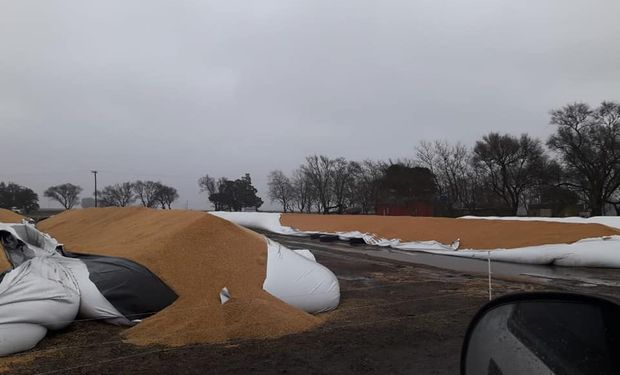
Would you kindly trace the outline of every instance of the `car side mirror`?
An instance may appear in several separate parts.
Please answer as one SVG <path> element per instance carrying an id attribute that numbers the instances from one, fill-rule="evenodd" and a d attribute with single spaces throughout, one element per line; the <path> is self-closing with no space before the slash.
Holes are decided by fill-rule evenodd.
<path id="1" fill-rule="evenodd" d="M 461 375 L 561 374 L 620 374 L 620 306 L 613 300 L 571 293 L 520 293 L 501 297 L 488 303 L 475 316 L 468 328 L 463 345 L 461 356 Z"/>

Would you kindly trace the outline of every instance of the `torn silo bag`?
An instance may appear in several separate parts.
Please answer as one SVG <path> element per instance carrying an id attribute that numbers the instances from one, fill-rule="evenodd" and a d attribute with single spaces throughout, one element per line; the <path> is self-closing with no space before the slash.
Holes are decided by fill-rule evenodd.
<path id="1" fill-rule="evenodd" d="M 79 316 L 83 318 L 92 319 L 99 319 L 112 324 L 124 326 L 130 326 L 134 324 L 116 309 L 104 296 L 97 287 L 91 280 L 89 271 L 84 262 L 77 259 L 58 257 L 57 261 L 66 266 L 73 274 L 79 287 L 80 293 L 80 301 Z"/>
<path id="2" fill-rule="evenodd" d="M 295 249 L 294 252 L 302 256 L 311 261 L 316 262 L 316 259 L 314 255 L 310 250 L 304 249 Z"/>
<path id="3" fill-rule="evenodd" d="M 171 304 L 178 298 L 177 294 L 158 277 L 147 268 L 133 261 L 124 258 L 67 252 L 63 250 L 62 253 L 67 259 L 82 262 L 87 270 L 89 278 L 100 293 L 117 311 L 130 321 L 144 319 L 162 310 Z M 112 324 L 127 324 L 121 320 L 110 321 Z M 100 312 L 105 314 L 105 307 L 98 304 L 97 308 L 104 309 Z"/>
<path id="4" fill-rule="evenodd" d="M 268 240 L 268 253 L 266 278 L 262 288 L 276 297 L 289 304 L 310 313 L 317 313 L 332 310 L 338 306 L 340 298 L 339 283 L 337 278 L 330 270 L 316 262 L 301 255 L 273 241 Z"/>
<path id="5" fill-rule="evenodd" d="M 0 224 L 0 242 L 4 248 L 7 258 L 14 268 L 31 258 L 40 257 L 50 257 L 62 264 L 72 273 L 81 293 L 79 313 L 81 317 L 91 319 L 100 319 L 116 325 L 133 325 L 137 321 L 158 312 L 175 301 L 177 296 L 166 284 L 148 269 L 135 262 L 121 258 L 67 252 L 55 239 L 37 230 L 32 224 L 23 224 Z"/>
<path id="6" fill-rule="evenodd" d="M 16 268 L 5 273 L 0 283 L 0 355 L 7 355 L 34 347 L 42 338 L 48 329 L 54 330 L 64 328 L 74 320 L 78 312 L 80 300 L 78 285 L 71 272 L 52 257 L 38 257 L 26 261 Z"/>

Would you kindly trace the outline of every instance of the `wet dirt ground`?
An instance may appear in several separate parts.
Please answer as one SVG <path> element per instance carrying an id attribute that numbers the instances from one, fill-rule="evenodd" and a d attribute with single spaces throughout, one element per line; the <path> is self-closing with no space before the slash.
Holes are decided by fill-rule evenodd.
<path id="1" fill-rule="evenodd" d="M 119 335 L 123 329 L 98 322 L 76 322 L 66 329 L 49 335 L 32 352 L 0 361 L 0 367 L 8 365 L 11 374 L 200 374 L 208 373 L 245 374 L 458 374 L 462 340 L 471 317 L 488 299 L 488 282 L 486 277 L 355 254 L 315 250 L 315 255 L 318 261 L 332 270 L 339 277 L 341 288 L 341 305 L 337 310 L 322 315 L 326 322 L 315 330 L 270 340 L 253 340 L 214 345 L 194 345 L 177 348 L 155 347 L 138 347 L 122 342 Z M 529 283 L 518 280 L 494 280 L 492 289 L 495 296 L 518 291 L 563 289 L 562 285 Z"/>

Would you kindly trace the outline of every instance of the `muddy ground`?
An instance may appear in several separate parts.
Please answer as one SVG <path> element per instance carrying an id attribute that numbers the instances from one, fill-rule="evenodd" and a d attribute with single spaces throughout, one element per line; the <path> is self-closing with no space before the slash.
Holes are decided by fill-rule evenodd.
<path id="1" fill-rule="evenodd" d="M 315 251 L 317 260 L 331 269 L 340 279 L 342 301 L 338 310 L 322 315 L 326 323 L 314 330 L 277 339 L 242 341 L 218 345 L 196 345 L 177 348 L 155 347 L 138 347 L 121 342 L 119 334 L 123 329 L 98 322 L 79 322 L 62 331 L 48 335 L 31 353 L 17 357 L 10 370 L 10 374 L 198 374 L 211 373 L 244 374 L 249 373 L 268 374 L 458 374 L 462 340 L 469 321 L 478 308 L 488 300 L 487 279 L 483 276 L 476 276 L 395 261 L 328 251 Z M 517 291 L 551 289 L 550 285 L 532 284 L 519 281 L 504 281 L 494 280 L 494 295 Z"/>

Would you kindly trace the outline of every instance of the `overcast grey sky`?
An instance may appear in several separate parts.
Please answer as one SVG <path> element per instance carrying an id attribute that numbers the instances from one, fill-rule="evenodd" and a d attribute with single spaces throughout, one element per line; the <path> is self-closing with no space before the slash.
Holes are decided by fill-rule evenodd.
<path id="1" fill-rule="evenodd" d="M 13 0 L 0 3 L 0 181 L 13 181 L 37 190 L 42 208 L 50 204 L 41 192 L 50 185 L 71 181 L 93 191 L 91 169 L 98 169 L 100 186 L 135 179 L 155 179 L 177 187 L 181 196 L 175 207 L 206 208 L 206 196 L 199 195 L 196 180 L 203 175 L 237 177 L 249 171 L 266 202 L 266 174 L 275 168 L 290 172 L 311 152 L 355 159 L 413 157 L 415 145 L 421 140 L 446 139 L 470 144 L 490 130 L 546 137 L 553 129 L 548 123 L 548 110 L 575 101 L 620 100 L 620 1 L 506 1 L 364 1 L 360 0 L 318 1 L 151 1 L 39 1 Z"/>

